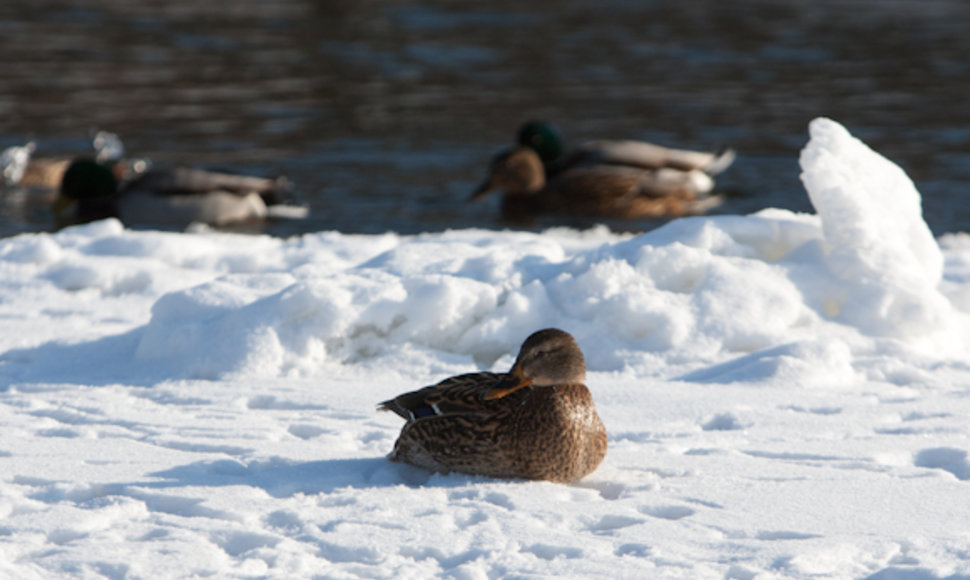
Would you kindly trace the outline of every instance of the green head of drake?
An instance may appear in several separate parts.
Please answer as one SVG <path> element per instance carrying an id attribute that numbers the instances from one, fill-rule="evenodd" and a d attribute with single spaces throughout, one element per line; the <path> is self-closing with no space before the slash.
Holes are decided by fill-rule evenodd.
<path id="1" fill-rule="evenodd" d="M 67 212 L 73 210 L 73 219 L 77 222 L 83 222 L 110 217 L 118 217 L 117 200 L 119 189 L 119 183 L 111 168 L 89 158 L 80 158 L 73 161 L 63 175 L 58 198 L 54 201 L 54 210 L 59 219 L 66 218 Z"/>
<path id="2" fill-rule="evenodd" d="M 118 180 L 110 168 L 92 159 L 86 158 L 80 158 L 72 162 L 63 175 L 60 190 L 62 196 L 76 201 L 89 200 L 101 200 L 113 198 L 118 194 Z"/>
<path id="3" fill-rule="evenodd" d="M 564 151 L 563 139 L 558 130 L 550 123 L 543 121 L 530 121 L 523 124 L 517 132 L 517 144 L 528 147 L 536 151 L 543 163 L 547 164 L 554 161 L 563 155 Z"/>

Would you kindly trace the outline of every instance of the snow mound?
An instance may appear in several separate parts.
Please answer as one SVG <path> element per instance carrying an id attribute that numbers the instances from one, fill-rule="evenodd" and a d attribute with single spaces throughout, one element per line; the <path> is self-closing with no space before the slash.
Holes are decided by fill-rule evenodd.
<path id="1" fill-rule="evenodd" d="M 820 117 L 810 124 L 811 139 L 800 156 L 801 176 L 813 205 L 822 220 L 824 263 L 828 271 L 844 284 L 844 296 L 830 295 L 825 308 L 829 314 L 842 317 L 851 324 L 865 327 L 872 333 L 900 337 L 923 336 L 949 323 L 950 304 L 937 290 L 943 271 L 943 256 L 922 216 L 920 196 L 913 183 L 901 168 L 872 150 L 837 123 Z"/>
<path id="2" fill-rule="evenodd" d="M 0 261 L 29 270 L 63 296 L 154 297 L 149 318 L 116 338 L 118 352 L 80 357 L 97 372 L 121 379 L 136 368 L 145 383 L 175 378 L 315 376 L 330 366 L 374 361 L 416 349 L 470 358 L 481 368 L 503 369 L 525 336 L 538 328 L 556 326 L 573 333 L 584 347 L 590 370 L 701 378 L 709 381 L 787 378 L 803 384 L 817 384 L 809 357 L 844 371 L 824 376 L 851 382 L 844 353 L 865 348 L 861 337 L 888 338 L 923 352 L 958 354 L 965 343 L 965 317 L 953 305 L 967 306 L 958 289 L 942 293 L 942 253 L 921 219 L 918 193 L 902 170 L 861 143 L 834 121 L 819 119 L 811 124 L 811 140 L 802 153 L 803 179 L 819 214 L 814 217 L 771 208 L 747 217 L 723 216 L 682 219 L 640 236 L 619 236 L 602 229 L 581 233 L 558 229 L 540 234 L 467 230 L 415 236 L 347 236 L 330 232 L 286 240 L 201 233 L 127 232 L 114 220 L 71 229 L 54 236 L 24 236 L 0 243 Z M 78 356 L 51 346 L 47 376 L 70 374 Z"/>

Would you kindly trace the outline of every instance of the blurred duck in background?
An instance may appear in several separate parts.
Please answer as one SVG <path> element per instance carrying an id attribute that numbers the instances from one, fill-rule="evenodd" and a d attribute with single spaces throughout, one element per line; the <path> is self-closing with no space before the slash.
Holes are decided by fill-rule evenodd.
<path id="1" fill-rule="evenodd" d="M 649 170 L 667 170 L 685 172 L 700 171 L 709 176 L 720 173 L 729 167 L 735 159 L 735 152 L 730 149 L 709 152 L 669 148 L 642 141 L 626 140 L 590 140 L 582 143 L 577 147 L 566 151 L 561 134 L 551 123 L 540 121 L 530 121 L 522 125 L 517 133 L 517 145 L 531 148 L 538 154 L 550 178 L 561 172 L 574 168 L 601 165 L 617 165 Z"/>
<path id="2" fill-rule="evenodd" d="M 80 223 L 111 217 L 119 218 L 128 226 L 158 226 L 183 228 L 193 223 L 201 223 L 216 226 L 260 222 L 268 217 L 303 218 L 308 214 L 306 206 L 286 205 L 292 197 L 293 186 L 285 177 L 263 178 L 182 167 L 151 167 L 129 179 L 122 179 L 125 169 L 119 171 L 116 164 L 82 157 L 73 161 L 65 171 L 54 207 L 55 213 L 63 224 Z"/>
<path id="3" fill-rule="evenodd" d="M 561 137 L 552 125 L 542 122 L 528 122 L 519 129 L 517 147 L 498 154 L 492 161 L 487 177 L 473 193 L 472 199 L 476 200 L 495 190 L 504 190 L 501 207 L 502 214 L 506 219 L 521 220 L 544 214 L 622 219 L 638 219 L 672 217 L 702 213 L 719 204 L 721 199 L 710 194 L 714 187 L 713 175 L 726 169 L 733 161 L 735 154 L 730 150 L 713 153 L 671 149 L 639 141 L 589 141 L 570 151 L 565 151 Z"/>
<path id="4" fill-rule="evenodd" d="M 36 144 L 32 141 L 20 146 L 11 146 L 0 152 L 0 170 L 5 188 L 10 189 L 19 188 L 33 191 L 38 195 L 54 195 L 59 188 L 65 172 L 74 158 L 67 156 L 35 156 Z M 124 146 L 116 134 L 100 130 L 92 139 L 95 160 L 115 165 L 120 178 L 130 179 L 147 170 L 151 164 L 146 158 L 124 158 Z"/>
<path id="5" fill-rule="evenodd" d="M 92 139 L 94 156 L 72 157 L 35 157 L 36 146 L 34 142 L 6 148 L 0 155 L 0 168 L 6 193 L 4 203 L 47 204 L 53 208 L 58 226 L 63 226 L 114 217 L 131 226 L 185 227 L 193 223 L 221 226 L 259 222 L 269 217 L 296 219 L 307 217 L 307 207 L 293 203 L 293 184 L 284 177 L 265 178 L 183 167 L 156 167 L 148 159 L 126 157 L 124 145 L 116 134 L 101 130 Z"/>

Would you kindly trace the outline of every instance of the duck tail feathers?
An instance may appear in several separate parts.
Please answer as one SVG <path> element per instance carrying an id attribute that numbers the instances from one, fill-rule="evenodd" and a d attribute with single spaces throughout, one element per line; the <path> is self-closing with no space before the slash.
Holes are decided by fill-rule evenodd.
<path id="1" fill-rule="evenodd" d="M 709 175 L 715 175 L 724 171 L 734 162 L 736 155 L 735 150 L 726 147 L 715 152 L 713 160 L 702 170 Z"/>

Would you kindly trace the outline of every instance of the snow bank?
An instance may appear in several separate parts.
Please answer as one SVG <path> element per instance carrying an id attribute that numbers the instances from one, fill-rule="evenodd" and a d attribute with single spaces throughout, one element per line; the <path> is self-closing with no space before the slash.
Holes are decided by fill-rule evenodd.
<path id="1" fill-rule="evenodd" d="M 828 119 L 816 119 L 810 124 L 811 141 L 801 154 L 802 178 L 812 203 L 822 220 L 826 269 L 844 284 L 844 297 L 830 298 L 825 310 L 842 317 L 851 324 L 864 327 L 871 333 L 901 337 L 924 336 L 947 324 L 950 319 L 950 304 L 937 290 L 943 272 L 943 256 L 922 216 L 919 193 L 912 182 L 899 167 L 873 151 L 838 124 Z"/>
<path id="2" fill-rule="evenodd" d="M 941 292 L 942 254 L 920 217 L 919 194 L 900 169 L 865 146 L 832 120 L 818 119 L 811 124 L 812 138 L 802 155 L 803 178 L 819 216 L 769 209 L 748 217 L 688 218 L 636 237 L 615 236 L 602 229 L 580 234 L 565 230 L 541 234 L 459 231 L 410 237 L 386 236 L 367 238 L 328 233 L 282 241 L 263 237 L 125 232 L 117 222 L 103 222 L 51 236 L 22 236 L 0 246 L 0 260 L 24 268 L 35 281 L 48 281 L 40 296 L 108 296 L 120 301 L 131 295 L 156 295 L 149 321 L 128 333 L 122 352 L 89 357 L 92 367 L 151 371 L 147 381 L 174 378 L 312 376 L 329 364 L 351 364 L 414 346 L 471 357 L 483 368 L 516 351 L 523 337 L 538 327 L 557 326 L 571 331 L 585 347 L 590 370 L 622 370 L 669 377 L 753 353 L 781 370 L 777 346 L 796 342 L 826 363 L 845 367 L 843 354 L 857 336 L 890 337 L 911 348 L 958 353 L 964 350 L 963 317 Z"/>
<path id="3" fill-rule="evenodd" d="M 918 194 L 906 175 L 830 120 L 815 120 L 802 159 L 803 179 L 818 215 L 767 209 L 753 215 L 682 219 L 640 236 L 555 229 L 541 234 L 468 230 L 413 236 L 354 236 L 328 232 L 287 239 L 202 232 L 183 234 L 126 231 L 116 220 L 0 241 L 0 324 L 0 577 L 486 577 L 533 576 L 700 578 L 933 578 L 970 573 L 966 549 L 970 369 L 965 362 L 970 306 L 970 236 L 955 233 L 935 242 L 921 219 Z M 610 435 L 610 452 L 598 472 L 574 486 L 435 475 L 384 460 L 400 427 L 397 418 L 373 412 L 375 402 L 453 374 L 484 368 L 505 370 L 526 335 L 548 325 L 573 332 L 587 356 L 590 386 Z"/>

